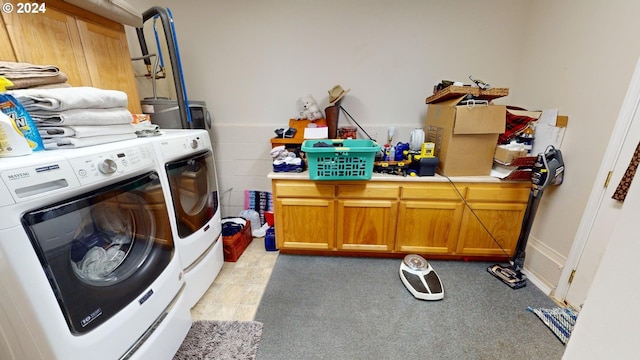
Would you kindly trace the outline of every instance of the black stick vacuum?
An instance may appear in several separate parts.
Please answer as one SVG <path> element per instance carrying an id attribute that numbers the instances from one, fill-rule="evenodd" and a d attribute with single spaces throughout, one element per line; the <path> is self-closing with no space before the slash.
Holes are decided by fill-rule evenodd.
<path id="1" fill-rule="evenodd" d="M 559 185 L 563 182 L 564 164 L 560 150 L 556 149 L 552 146 L 548 146 L 544 153 L 538 154 L 531 176 L 532 187 L 530 193 L 527 206 L 523 220 L 520 234 L 516 246 L 514 254 L 508 266 L 504 266 L 497 264 L 488 267 L 487 271 L 513 289 L 517 289 L 526 286 L 526 276 L 522 271 L 525 259 L 525 250 L 539 203 L 545 189 L 551 185 Z"/>

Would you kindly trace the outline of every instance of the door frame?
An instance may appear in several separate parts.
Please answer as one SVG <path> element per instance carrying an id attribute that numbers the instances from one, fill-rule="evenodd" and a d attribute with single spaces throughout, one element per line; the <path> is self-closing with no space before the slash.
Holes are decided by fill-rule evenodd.
<path id="1" fill-rule="evenodd" d="M 636 61 L 636 66 L 615 125 L 605 152 L 583 215 L 578 228 L 568 257 L 560 277 L 554 296 L 557 300 L 565 301 L 570 288 L 569 280 L 573 271 L 577 268 L 588 241 L 593 225 L 597 221 L 600 209 L 606 193 L 607 188 L 605 184 L 610 172 L 614 169 L 618 161 L 631 126 L 640 106 L 640 58 Z"/>

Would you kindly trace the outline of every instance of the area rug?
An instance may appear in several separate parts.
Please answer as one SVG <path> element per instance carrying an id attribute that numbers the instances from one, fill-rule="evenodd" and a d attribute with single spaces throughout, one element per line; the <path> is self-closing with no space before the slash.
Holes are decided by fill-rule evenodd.
<path id="1" fill-rule="evenodd" d="M 188 334 L 175 356 L 173 360 L 193 360 L 198 359 L 207 360 L 214 359 L 218 360 L 255 359 L 262 333 L 263 323 L 252 321 L 194 321 Z"/>
<path id="2" fill-rule="evenodd" d="M 577 313 L 569 308 L 556 308 L 546 309 L 544 308 L 536 309 L 529 307 L 527 309 L 537 315 L 540 319 L 556 336 L 563 344 L 567 343 L 577 320 Z"/>

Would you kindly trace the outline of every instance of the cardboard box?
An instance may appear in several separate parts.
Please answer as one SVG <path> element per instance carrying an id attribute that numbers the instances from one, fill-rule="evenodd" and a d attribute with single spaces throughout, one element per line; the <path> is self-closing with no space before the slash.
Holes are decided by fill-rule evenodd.
<path id="1" fill-rule="evenodd" d="M 504 145 L 498 145 L 495 150 L 494 159 L 498 162 L 502 164 L 507 165 L 511 164 L 514 160 L 520 157 L 527 156 L 527 149 L 511 149 Z"/>
<path id="2" fill-rule="evenodd" d="M 426 141 L 436 143 L 435 156 L 439 158 L 438 173 L 442 175 L 453 176 L 483 176 L 490 175 L 498 136 L 505 131 L 506 117 L 506 106 L 498 105 L 478 105 L 470 107 L 463 105 L 457 105 L 462 98 L 428 105 L 426 124 Z"/>

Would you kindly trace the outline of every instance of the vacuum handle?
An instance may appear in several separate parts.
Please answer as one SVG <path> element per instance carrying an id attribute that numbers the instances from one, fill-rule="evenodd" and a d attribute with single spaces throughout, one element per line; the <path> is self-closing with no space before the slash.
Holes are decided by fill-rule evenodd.
<path id="1" fill-rule="evenodd" d="M 149 69 L 151 65 L 148 49 L 145 38 L 144 37 L 144 33 L 142 28 L 136 28 L 136 31 L 141 50 L 142 54 L 142 57 L 145 64 Z"/>
<path id="2" fill-rule="evenodd" d="M 174 84 L 176 88 L 177 99 L 182 128 L 187 129 L 191 128 L 190 123 L 190 114 L 187 106 L 186 95 L 182 80 L 179 73 L 181 67 L 177 57 L 176 40 L 171 26 L 172 20 L 169 15 L 167 10 L 158 6 L 154 6 L 142 13 L 143 23 L 157 15 L 161 20 L 163 28 L 171 63 Z M 146 48 L 146 42 L 144 39 L 143 28 L 136 28 L 143 53 Z"/>

